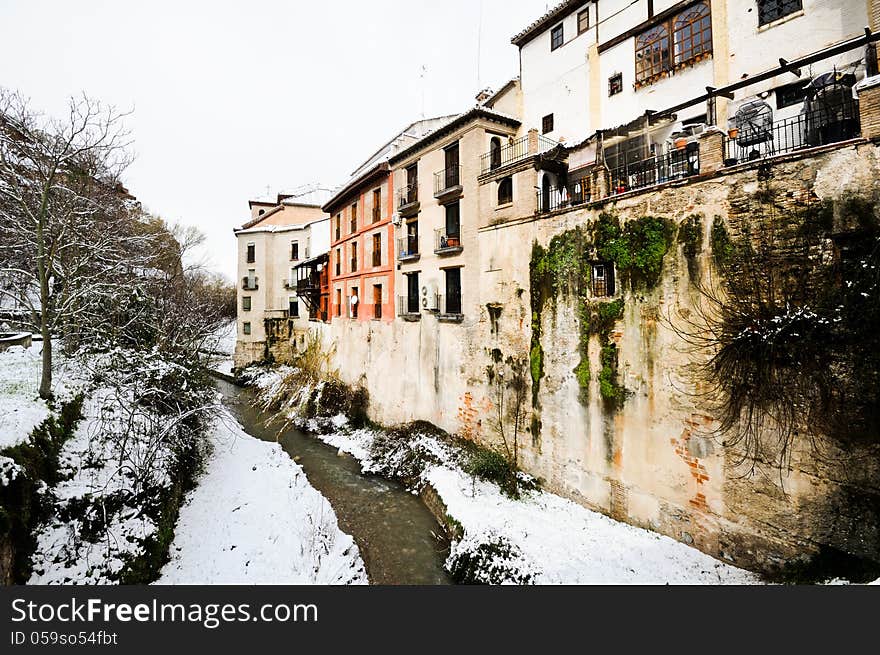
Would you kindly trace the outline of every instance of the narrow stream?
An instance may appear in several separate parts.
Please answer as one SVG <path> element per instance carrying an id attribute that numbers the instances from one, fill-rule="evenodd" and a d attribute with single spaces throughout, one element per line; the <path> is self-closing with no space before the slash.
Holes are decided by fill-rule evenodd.
<path id="1" fill-rule="evenodd" d="M 265 441 L 278 441 L 285 451 L 302 466 L 310 483 L 326 497 L 335 510 L 342 530 L 353 536 L 359 547 L 372 584 L 450 584 L 450 579 L 442 567 L 447 554 L 448 543 L 436 521 L 417 496 L 411 495 L 402 485 L 373 476 L 361 475 L 359 462 L 347 455 L 339 456 L 336 449 L 295 429 L 287 429 L 278 434 L 277 427 L 264 425 L 268 415 L 252 406 L 253 392 L 218 379 L 217 385 L 223 396 L 224 403 L 249 434 Z"/>

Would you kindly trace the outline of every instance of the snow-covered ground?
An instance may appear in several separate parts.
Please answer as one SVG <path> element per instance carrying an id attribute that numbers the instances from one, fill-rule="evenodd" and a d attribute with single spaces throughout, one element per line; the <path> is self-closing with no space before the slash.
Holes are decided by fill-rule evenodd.
<path id="1" fill-rule="evenodd" d="M 181 510 L 170 552 L 171 560 L 163 569 L 159 584 L 367 584 L 367 575 L 357 547 L 352 538 L 339 529 L 335 513 L 327 500 L 309 484 L 301 468 L 276 444 L 260 441 L 248 435 L 227 412 L 217 422 L 211 437 L 213 452 L 206 466 L 207 470 Z"/>
<path id="2" fill-rule="evenodd" d="M 27 439 L 31 431 L 49 416 L 49 409 L 46 402 L 38 397 L 41 373 L 42 342 L 35 342 L 31 347 L 13 346 L 0 353 L 0 449 L 15 445 Z M 75 381 L 63 374 L 56 374 L 53 378 L 53 392 L 63 400 L 68 398 L 76 385 Z M 60 366 L 60 356 L 56 353 L 56 359 Z"/>

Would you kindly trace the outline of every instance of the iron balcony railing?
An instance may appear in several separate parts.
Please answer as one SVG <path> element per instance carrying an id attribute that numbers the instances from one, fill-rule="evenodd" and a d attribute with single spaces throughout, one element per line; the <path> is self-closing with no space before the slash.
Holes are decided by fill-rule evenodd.
<path id="1" fill-rule="evenodd" d="M 462 313 L 461 295 L 459 291 L 458 293 L 445 295 L 441 294 L 437 294 L 435 302 L 440 314 L 450 316 L 460 316 Z"/>
<path id="2" fill-rule="evenodd" d="M 461 238 L 459 230 L 452 231 L 445 228 L 435 229 L 435 253 L 458 251 L 462 250 Z"/>
<path id="3" fill-rule="evenodd" d="M 296 279 L 286 278 L 282 278 L 282 282 L 283 286 L 286 290 L 292 290 L 298 288 L 298 282 Z"/>
<path id="4" fill-rule="evenodd" d="M 398 316 L 411 316 L 420 314 L 420 300 L 418 296 L 405 295 L 397 297 L 397 312 Z"/>
<path id="5" fill-rule="evenodd" d="M 461 184 L 461 165 L 449 167 L 434 174 L 434 191 L 435 195 L 439 195 L 450 189 L 453 189 Z"/>
<path id="6" fill-rule="evenodd" d="M 826 145 L 858 137 L 861 128 L 858 102 L 852 98 L 841 102 L 832 104 L 763 126 L 748 125 L 748 129 L 731 129 L 725 139 L 725 166 L 789 153 L 801 149 Z"/>
<path id="7" fill-rule="evenodd" d="M 574 181 L 564 187 L 551 187 L 546 190 L 537 190 L 536 195 L 536 205 L 538 213 L 546 213 L 592 201 L 592 188 L 588 178 L 583 178 Z"/>
<path id="8" fill-rule="evenodd" d="M 618 194 L 696 175 L 700 172 L 699 145 L 696 141 L 687 143 L 685 147 L 660 155 L 629 163 L 611 170 L 610 177 L 610 194 Z"/>
<path id="9" fill-rule="evenodd" d="M 484 174 L 534 155 L 546 152 L 559 144 L 549 138 L 539 135 L 537 142 L 537 151 L 529 152 L 528 135 L 481 155 L 481 173 Z"/>
<path id="10" fill-rule="evenodd" d="M 242 280 L 242 290 L 258 290 L 258 277 L 244 277 Z"/>
<path id="11" fill-rule="evenodd" d="M 296 288 L 298 292 L 302 293 L 320 288 L 320 277 L 317 275 L 313 275 L 302 278 L 296 281 Z"/>
<path id="12" fill-rule="evenodd" d="M 397 239 L 397 260 L 403 260 L 410 259 L 419 256 L 419 240 L 418 235 L 409 235 Z"/>
<path id="13" fill-rule="evenodd" d="M 413 183 L 405 186 L 398 190 L 398 208 L 418 202 L 418 182 L 413 182 Z"/>

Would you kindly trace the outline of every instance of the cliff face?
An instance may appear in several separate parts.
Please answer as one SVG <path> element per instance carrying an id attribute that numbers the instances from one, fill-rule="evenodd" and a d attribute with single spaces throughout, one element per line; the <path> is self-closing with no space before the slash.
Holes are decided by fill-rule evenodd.
<path id="1" fill-rule="evenodd" d="M 457 325 L 440 324 L 430 313 L 413 323 L 350 325 L 338 321 L 325 328 L 325 337 L 336 346 L 335 362 L 346 381 L 368 387 L 373 418 L 387 424 L 420 419 L 488 443 L 517 439 L 522 467 L 555 491 L 623 521 L 656 530 L 740 565 L 766 571 L 809 575 L 808 563 L 835 569 L 880 561 L 880 437 L 877 430 L 878 370 L 873 326 L 877 275 L 873 275 L 880 218 L 880 148 L 867 143 L 767 166 L 747 167 L 707 179 L 620 198 L 615 202 L 487 228 L 479 232 L 480 287 L 462 292 L 479 296 L 480 313 Z M 516 393 L 523 379 L 529 392 Z"/>

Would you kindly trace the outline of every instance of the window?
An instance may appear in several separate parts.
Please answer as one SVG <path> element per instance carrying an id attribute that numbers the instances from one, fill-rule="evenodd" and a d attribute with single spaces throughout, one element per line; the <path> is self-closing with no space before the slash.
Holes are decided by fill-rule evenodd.
<path id="1" fill-rule="evenodd" d="M 350 272 L 357 272 L 357 256 L 358 252 L 357 245 L 358 245 L 356 241 L 351 242 L 351 249 Z"/>
<path id="2" fill-rule="evenodd" d="M 379 267 L 382 263 L 382 255 L 381 234 L 374 234 L 372 237 L 372 245 L 373 249 L 372 254 L 372 265 L 375 267 Z"/>
<path id="3" fill-rule="evenodd" d="M 251 297 L 247 296 L 246 296 L 242 298 L 242 307 L 243 311 L 251 311 L 252 307 L 252 301 Z"/>
<path id="4" fill-rule="evenodd" d="M 257 286 L 256 273 L 255 269 L 248 269 L 248 272 L 246 280 L 246 288 L 250 290 L 256 290 Z"/>
<path id="5" fill-rule="evenodd" d="M 588 30 L 590 25 L 589 22 L 589 9 L 585 9 L 577 14 L 578 35 L 582 34 Z"/>
<path id="6" fill-rule="evenodd" d="M 459 202 L 455 202 L 446 206 L 446 234 L 448 241 L 454 240 L 455 245 L 459 246 L 460 226 L 460 206 Z M 453 247 L 451 244 L 449 247 Z"/>
<path id="7" fill-rule="evenodd" d="M 547 115 L 542 118 L 542 132 L 545 134 L 552 132 L 554 128 L 554 116 L 552 113 Z"/>
<path id="8" fill-rule="evenodd" d="M 246 335 L 250 335 L 251 333 L 251 323 L 249 322 L 244 322 L 243 325 L 243 334 Z"/>
<path id="9" fill-rule="evenodd" d="M 636 87 L 652 82 L 665 72 L 681 67 L 693 61 L 698 61 L 712 52 L 711 14 L 708 2 L 698 2 L 670 19 L 655 25 L 636 37 L 635 48 Z"/>
<path id="10" fill-rule="evenodd" d="M 562 46 L 564 41 L 564 36 L 563 25 L 561 24 L 551 29 L 551 51 L 555 50 Z"/>
<path id="11" fill-rule="evenodd" d="M 512 180 L 509 176 L 499 181 L 498 186 L 498 205 L 508 204 L 513 202 L 513 189 Z"/>
<path id="12" fill-rule="evenodd" d="M 358 316 L 358 306 L 359 304 L 358 291 L 357 287 L 353 287 L 351 291 L 350 301 L 350 317 L 356 319 Z"/>
<path id="13" fill-rule="evenodd" d="M 615 95 L 623 91 L 622 73 L 616 73 L 609 78 L 608 83 L 608 92 L 609 96 Z"/>
<path id="14" fill-rule="evenodd" d="M 247 263 L 255 263 L 255 243 L 247 243 Z"/>
<path id="15" fill-rule="evenodd" d="M 373 317 L 376 319 L 382 319 L 382 285 L 373 285 L 373 304 L 374 312 Z"/>
<path id="16" fill-rule="evenodd" d="M 297 241 L 293 241 L 291 244 L 291 260 L 299 260 L 299 245 Z"/>
<path id="17" fill-rule="evenodd" d="M 776 100 L 776 107 L 778 109 L 799 104 L 803 102 L 806 96 L 806 82 L 799 81 L 792 84 L 776 88 L 774 91 Z"/>
<path id="18" fill-rule="evenodd" d="M 299 304 L 297 298 L 289 298 L 289 316 L 293 318 L 299 318 Z"/>
<path id="19" fill-rule="evenodd" d="M 357 231 L 357 202 L 351 205 L 350 211 L 351 231 L 353 233 Z"/>
<path id="20" fill-rule="evenodd" d="M 445 269 L 445 309 L 442 313 L 449 314 L 461 314 L 461 269 L 456 268 Z"/>
<path id="21" fill-rule="evenodd" d="M 701 2 L 679 14 L 673 22 L 674 60 L 674 65 L 681 65 L 704 54 L 712 52 L 712 36 L 710 10 L 708 4 Z"/>
<path id="22" fill-rule="evenodd" d="M 335 220 L 335 240 L 338 241 L 341 237 L 341 214 L 337 214 Z"/>
<path id="23" fill-rule="evenodd" d="M 444 190 L 459 185 L 460 181 L 459 177 L 459 145 L 456 141 L 456 143 L 444 149 L 445 169 L 445 183 Z"/>
<path id="24" fill-rule="evenodd" d="M 341 270 L 342 250 L 339 248 L 337 248 L 336 251 L 335 274 L 337 277 L 341 275 Z"/>
<path id="25" fill-rule="evenodd" d="M 413 273 L 407 274 L 407 288 L 406 313 L 412 314 L 419 313 L 420 309 L 419 304 L 419 275 L 418 271 Z"/>
<path id="26" fill-rule="evenodd" d="M 599 297 L 613 296 L 615 292 L 614 285 L 614 269 L 612 263 L 597 263 L 592 265 L 591 286 L 592 296 Z"/>
<path id="27" fill-rule="evenodd" d="M 640 82 L 651 79 L 668 69 L 669 57 L 669 40 L 666 25 L 658 25 L 637 37 L 635 44 L 636 52 L 635 56 L 636 62 L 636 81 Z"/>
<path id="28" fill-rule="evenodd" d="M 501 140 L 497 137 L 493 137 L 490 141 L 490 169 L 500 168 L 501 164 Z"/>
<path id="29" fill-rule="evenodd" d="M 382 210 L 381 201 L 381 189 L 376 189 L 373 191 L 372 214 L 372 221 L 373 223 L 377 222 L 381 220 L 381 214 Z"/>
<path id="30" fill-rule="evenodd" d="M 759 27 L 780 19 L 803 9 L 802 0 L 757 0 L 758 15 Z"/>
<path id="31" fill-rule="evenodd" d="M 342 317 L 342 293 L 341 289 L 336 289 L 336 315 Z"/>

